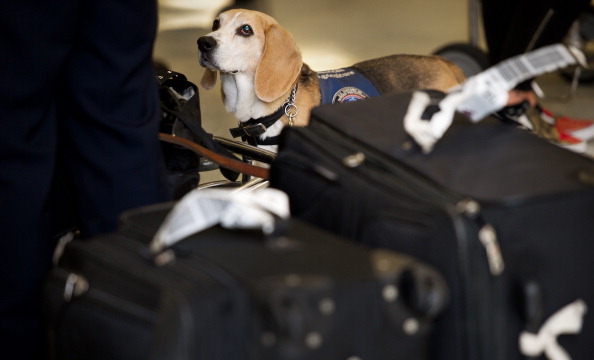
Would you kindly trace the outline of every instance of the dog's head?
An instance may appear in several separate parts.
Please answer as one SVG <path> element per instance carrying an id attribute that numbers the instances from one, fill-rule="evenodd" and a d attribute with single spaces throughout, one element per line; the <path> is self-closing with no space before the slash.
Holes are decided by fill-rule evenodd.
<path id="1" fill-rule="evenodd" d="M 221 13 L 214 21 L 212 32 L 198 39 L 199 56 L 200 64 L 206 68 L 200 84 L 208 90 L 215 85 L 217 72 L 232 74 L 246 73 L 253 76 L 254 90 L 256 95 L 261 101 L 270 102 L 276 100 L 288 92 L 297 80 L 302 66 L 302 57 L 291 34 L 279 25 L 275 19 L 261 12 L 239 9 L 235 9 Z"/>

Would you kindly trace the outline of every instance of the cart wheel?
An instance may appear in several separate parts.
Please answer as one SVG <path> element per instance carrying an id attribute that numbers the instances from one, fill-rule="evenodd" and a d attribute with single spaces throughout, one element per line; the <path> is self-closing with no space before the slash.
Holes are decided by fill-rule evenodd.
<path id="1" fill-rule="evenodd" d="M 469 77 L 477 74 L 489 67 L 489 60 L 486 54 L 479 48 L 473 45 L 462 43 L 455 43 L 443 47 L 434 52 L 433 54 L 443 57 L 459 66 L 467 77 Z"/>

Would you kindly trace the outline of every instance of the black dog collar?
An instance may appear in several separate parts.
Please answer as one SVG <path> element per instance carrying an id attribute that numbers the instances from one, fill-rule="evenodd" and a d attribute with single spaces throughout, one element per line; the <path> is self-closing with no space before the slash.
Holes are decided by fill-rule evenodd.
<path id="1" fill-rule="evenodd" d="M 257 119 L 251 119 L 244 122 L 240 122 L 238 127 L 229 129 L 233 138 L 242 137 L 242 140 L 254 145 L 278 145 L 278 136 L 266 138 L 265 140 L 258 139 L 263 133 L 279 120 L 284 115 L 289 116 L 289 125 L 292 125 L 293 120 L 297 113 L 297 108 L 294 103 L 298 84 L 296 84 L 289 97 L 278 110 L 271 114 Z"/>
<path id="2" fill-rule="evenodd" d="M 256 119 L 251 119 L 245 122 L 241 122 L 238 127 L 229 129 L 233 138 L 248 136 L 249 137 L 257 137 L 263 134 L 266 130 L 280 119 L 285 113 L 285 105 L 283 104 L 277 111 L 272 114 Z"/>

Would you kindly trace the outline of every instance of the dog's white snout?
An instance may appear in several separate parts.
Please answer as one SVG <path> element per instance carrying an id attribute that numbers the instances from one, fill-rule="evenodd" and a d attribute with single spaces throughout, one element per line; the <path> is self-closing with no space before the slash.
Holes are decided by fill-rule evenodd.
<path id="1" fill-rule="evenodd" d="M 212 50 L 215 48 L 217 44 L 217 40 L 211 36 L 202 36 L 198 38 L 197 42 L 199 50 L 203 52 L 207 52 Z"/>

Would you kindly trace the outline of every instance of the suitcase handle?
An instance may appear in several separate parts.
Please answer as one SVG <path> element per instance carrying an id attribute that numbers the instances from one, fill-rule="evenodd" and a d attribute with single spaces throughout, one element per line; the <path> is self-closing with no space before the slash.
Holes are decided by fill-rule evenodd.
<path id="1" fill-rule="evenodd" d="M 256 191 L 239 191 L 232 189 L 209 188 L 211 189 L 196 189 L 185 195 L 173 208 L 165 219 L 149 245 L 150 249 L 153 253 L 158 253 L 193 234 L 197 233 L 218 224 L 228 229 L 261 229 L 266 235 L 272 235 L 276 233 L 277 228 L 283 228 L 278 224 L 289 217 L 289 203 L 288 196 L 282 191 L 271 188 L 267 188 Z"/>

